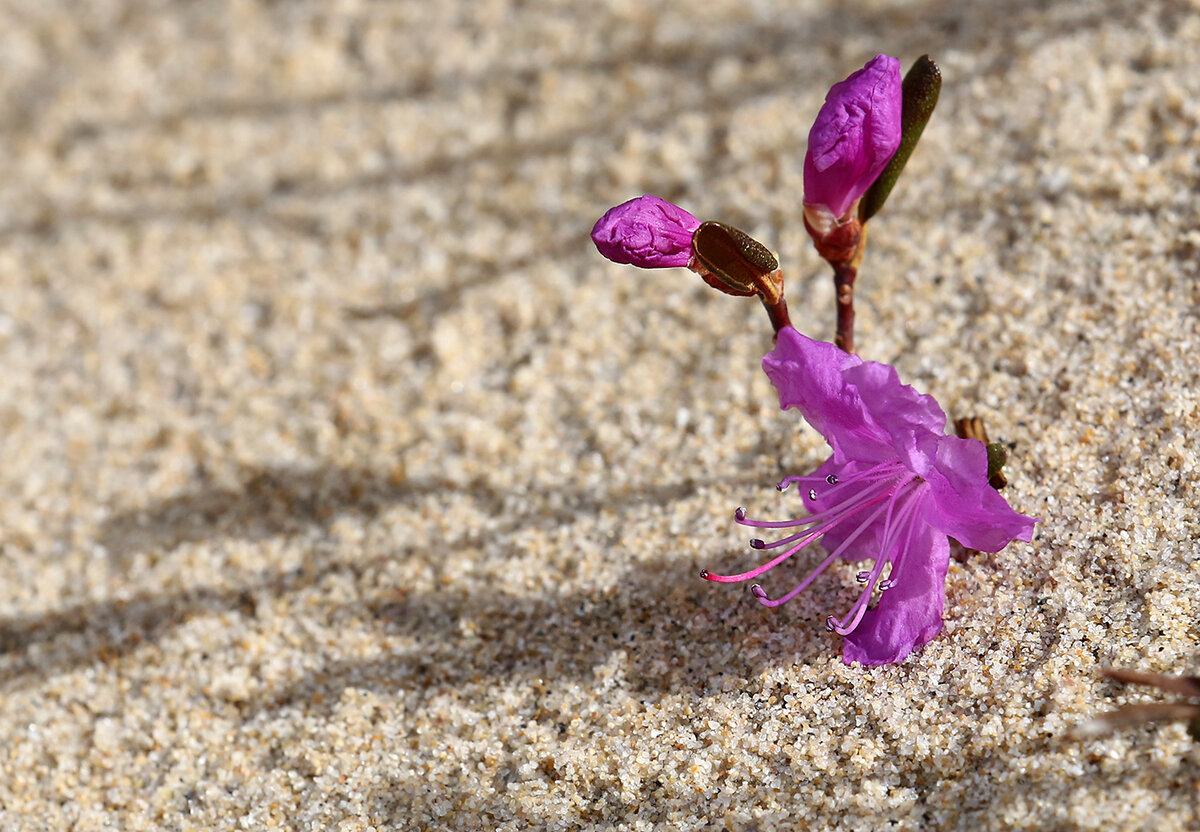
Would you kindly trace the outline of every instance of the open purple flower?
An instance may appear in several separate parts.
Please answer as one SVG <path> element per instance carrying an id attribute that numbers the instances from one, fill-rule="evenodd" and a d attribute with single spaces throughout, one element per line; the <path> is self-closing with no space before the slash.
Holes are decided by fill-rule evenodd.
<path id="1" fill-rule="evenodd" d="M 602 255 L 612 261 L 646 268 L 687 267 L 692 257 L 692 237 L 701 222 L 685 210 L 658 197 L 647 194 L 613 207 L 596 222 L 591 233 L 592 240 Z"/>
<path id="2" fill-rule="evenodd" d="M 880 54 L 846 79 L 831 88 L 810 132 L 804 166 L 804 203 L 814 209 L 823 206 L 835 218 L 842 218 L 873 184 L 898 148 L 901 139 L 902 85 L 899 60 Z"/>
<path id="3" fill-rule="evenodd" d="M 739 523 L 757 528 L 795 530 L 775 542 L 751 541 L 753 549 L 785 548 L 781 554 L 754 570 L 730 577 L 702 573 L 709 581 L 738 582 L 758 577 L 819 539 L 829 556 L 793 590 L 773 600 L 756 584 L 752 593 L 766 606 L 777 606 L 795 597 L 840 556 L 851 561 L 874 557 L 873 569 L 858 574 L 865 589 L 842 618 L 829 617 L 828 628 L 844 636 L 843 661 L 876 664 L 899 662 L 941 632 L 950 536 L 971 548 L 995 553 L 1014 539 L 1030 540 L 1035 519 L 1016 513 L 988 483 L 986 449 L 981 441 L 945 435 L 946 416 L 934 399 L 900 383 L 895 367 L 860 359 L 828 343 L 813 341 L 789 327 L 779 331 L 776 348 L 764 358 L 763 366 L 779 394 L 781 408 L 796 407 L 831 446 L 833 453 L 812 475 L 789 477 L 778 483 L 781 491 L 793 483 L 800 484 L 809 517 L 775 522 L 749 520 L 740 507 L 734 515 Z M 883 593 L 874 610 L 868 605 L 877 587 Z"/>

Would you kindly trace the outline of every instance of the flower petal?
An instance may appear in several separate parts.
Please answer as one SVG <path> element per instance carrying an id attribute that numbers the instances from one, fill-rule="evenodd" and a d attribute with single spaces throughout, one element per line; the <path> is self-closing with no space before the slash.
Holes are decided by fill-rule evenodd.
<path id="1" fill-rule="evenodd" d="M 872 463 L 898 457 L 910 470 L 922 476 L 931 468 L 937 442 L 944 432 L 947 417 L 934 398 L 901 383 L 894 366 L 864 361 L 827 342 L 813 341 L 789 327 L 779 331 L 776 348 L 764 358 L 763 367 L 778 392 L 781 408 L 797 407 L 808 422 L 825 437 L 839 461 L 858 460 Z"/>
<path id="2" fill-rule="evenodd" d="M 939 440 L 932 470 L 924 475 L 930 489 L 931 498 L 926 502 L 925 515 L 929 525 L 956 539 L 966 547 L 996 553 L 1014 539 L 1031 541 L 1033 526 L 1038 520 L 1015 512 L 999 493 L 988 484 L 986 450 L 982 441 L 946 436 Z"/>
<path id="3" fill-rule="evenodd" d="M 686 267 L 692 258 L 692 235 L 701 224 L 699 220 L 683 209 L 661 198 L 648 194 L 611 208 L 595 224 L 591 233 L 592 240 L 601 254 L 614 262 L 633 265 L 645 268 Z"/>
<path id="4" fill-rule="evenodd" d="M 858 627 L 844 639 L 842 660 L 847 664 L 854 662 L 871 665 L 899 662 L 937 636 L 943 628 L 942 616 L 945 597 L 945 578 L 948 570 L 949 548 L 947 538 L 917 521 L 904 551 L 899 557 L 899 569 L 889 577 L 895 584 L 884 592 L 876 608 L 867 612 Z"/>
<path id="5" fill-rule="evenodd" d="M 789 326 L 779 330 L 775 349 L 764 357 L 762 366 L 778 392 L 781 409 L 796 407 L 813 427 L 824 436 L 839 460 L 855 459 L 867 462 L 879 462 L 895 456 L 890 439 L 865 414 L 862 400 L 855 388 L 845 381 L 844 371 L 862 364 L 862 359 L 829 343 L 810 339 Z"/>
<path id="6" fill-rule="evenodd" d="M 864 194 L 882 171 L 898 147 L 901 139 L 902 85 L 899 60 L 882 54 L 876 56 L 862 68 L 831 88 L 810 132 L 804 164 L 804 203 L 826 206 L 835 217 L 842 217 L 854 202 Z"/>
<path id="7" fill-rule="evenodd" d="M 888 437 L 895 452 L 911 471 L 924 477 L 938 440 L 945 434 L 946 415 L 932 396 L 918 393 L 913 387 L 901 383 L 894 366 L 873 362 L 865 362 L 860 365 L 847 368 L 843 374 L 846 382 L 854 387 L 870 420 Z"/>

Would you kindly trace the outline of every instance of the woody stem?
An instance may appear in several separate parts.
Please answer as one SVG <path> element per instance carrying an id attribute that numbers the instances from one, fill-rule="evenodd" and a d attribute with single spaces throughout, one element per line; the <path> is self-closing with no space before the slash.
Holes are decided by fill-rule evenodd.
<path id="1" fill-rule="evenodd" d="M 846 263 L 834 266 L 834 278 L 836 293 L 837 315 L 837 331 L 834 344 L 847 353 L 854 353 L 854 322 L 855 316 L 853 302 L 854 283 L 857 276 L 857 264 Z"/>
<path id="2" fill-rule="evenodd" d="M 790 318 L 783 292 L 783 277 L 780 268 L 771 273 L 757 276 L 754 280 L 754 285 L 768 315 L 776 336 L 782 328 L 791 326 Z"/>
<path id="3" fill-rule="evenodd" d="M 791 326 L 786 301 L 781 295 L 775 303 L 770 303 L 764 295 L 762 301 L 769 317 L 775 333 L 777 334 L 782 328 Z"/>

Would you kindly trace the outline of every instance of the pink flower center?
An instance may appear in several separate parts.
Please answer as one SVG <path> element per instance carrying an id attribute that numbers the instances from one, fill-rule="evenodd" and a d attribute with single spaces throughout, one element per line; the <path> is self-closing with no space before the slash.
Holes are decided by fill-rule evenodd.
<path id="1" fill-rule="evenodd" d="M 758 584 L 752 585 L 752 594 L 765 606 L 774 607 L 790 601 L 805 589 L 883 515 L 881 546 L 872 571 L 859 573 L 858 580 L 866 585 L 858 599 L 841 619 L 829 616 L 826 627 L 842 635 L 852 633 L 861 621 L 876 587 L 883 591 L 895 585 L 894 579 L 880 581 L 885 565 L 892 564 L 891 575 L 898 575 L 898 562 L 909 545 L 919 501 L 913 498 L 923 490 L 924 483 L 894 458 L 840 480 L 836 475 L 787 477 L 778 484 L 778 491 L 785 491 L 793 482 L 807 488 L 810 502 L 818 501 L 828 507 L 806 517 L 784 521 L 761 521 L 747 519 L 744 507 L 736 509 L 735 520 L 742 525 L 765 529 L 801 529 L 770 543 L 756 538 L 750 541 L 751 548 L 767 550 L 787 546 L 785 551 L 755 569 L 736 575 L 725 576 L 703 571 L 700 577 L 714 582 L 741 582 L 755 578 L 783 562 L 836 527 L 845 534 L 825 559 L 788 593 L 772 600 Z"/>

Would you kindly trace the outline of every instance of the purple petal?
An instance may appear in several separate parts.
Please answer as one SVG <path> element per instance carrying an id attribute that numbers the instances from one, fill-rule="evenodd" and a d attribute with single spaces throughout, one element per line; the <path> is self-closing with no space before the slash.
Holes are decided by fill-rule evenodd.
<path id="1" fill-rule="evenodd" d="M 918 522 L 906 551 L 899 558 L 899 567 L 890 577 L 895 584 L 884 592 L 876 608 L 867 612 L 858 627 L 844 639 L 843 658 L 845 663 L 859 662 L 870 666 L 898 662 L 922 647 L 941 632 L 943 625 L 942 618 L 945 596 L 945 578 L 948 570 L 949 546 L 947 538 Z"/>
<path id="2" fill-rule="evenodd" d="M 692 258 L 692 235 L 702 223 L 688 212 L 656 196 L 644 195 L 612 208 L 597 221 L 591 233 L 593 242 L 604 257 L 618 263 L 626 263 L 645 268 L 686 267 Z"/>
<path id="3" fill-rule="evenodd" d="M 803 416 L 828 442 L 839 461 L 854 459 L 866 462 L 879 462 L 896 456 L 890 438 L 867 416 L 859 392 L 845 380 L 844 371 L 862 364 L 860 357 L 845 352 L 832 344 L 811 340 L 790 327 L 779 330 L 775 349 L 766 355 L 762 366 L 778 392 L 781 409 L 797 407 Z"/>
<path id="4" fill-rule="evenodd" d="M 881 433 L 888 436 L 895 453 L 910 470 L 922 477 L 931 465 L 938 441 L 944 434 L 946 422 L 945 413 L 932 396 L 918 393 L 912 386 L 901 384 L 896 369 L 890 365 L 873 362 L 865 362 L 858 366 L 848 368 L 844 373 L 845 381 L 854 387 L 860 398 L 868 419 L 876 425 Z"/>
<path id="5" fill-rule="evenodd" d="M 885 55 L 878 55 L 863 68 L 831 88 L 810 132 L 804 167 L 804 200 L 805 204 L 824 205 L 837 217 L 842 217 L 855 201 L 861 197 L 880 174 L 899 146 L 901 134 L 902 91 L 899 60 Z"/>
<path id="6" fill-rule="evenodd" d="M 931 495 L 925 510 L 926 522 L 970 548 L 996 553 L 1014 539 L 1030 541 L 1036 519 L 1018 513 L 1010 507 L 1004 498 L 988 484 L 986 450 L 982 441 L 946 436 L 940 439 L 932 468 L 925 476 Z"/>

